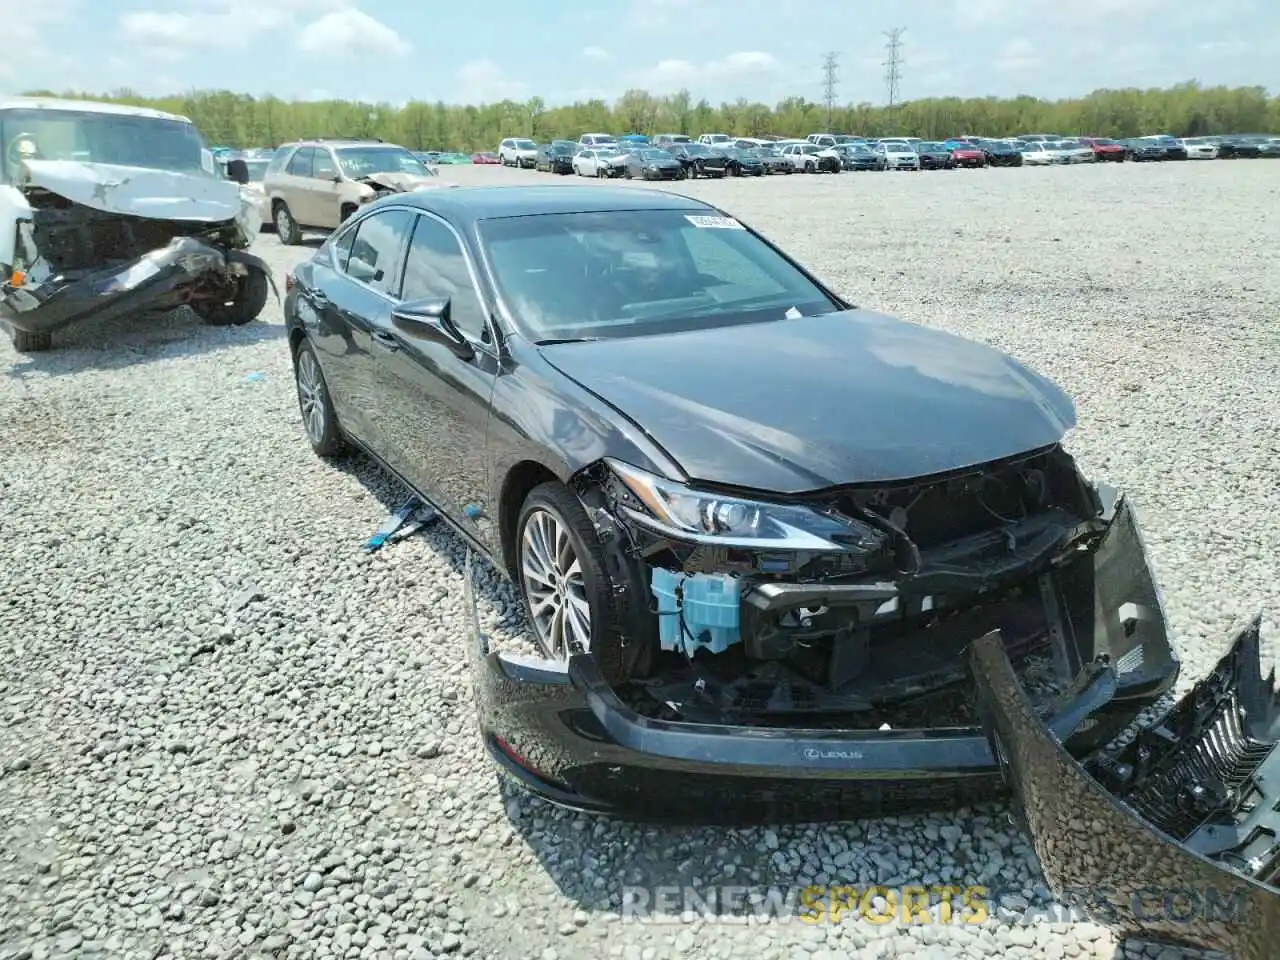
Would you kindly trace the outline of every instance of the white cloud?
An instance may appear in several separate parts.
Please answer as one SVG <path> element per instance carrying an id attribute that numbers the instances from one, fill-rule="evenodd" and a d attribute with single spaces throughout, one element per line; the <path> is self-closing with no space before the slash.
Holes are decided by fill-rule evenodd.
<path id="1" fill-rule="evenodd" d="M 57 32 L 49 29 L 68 22 L 76 11 L 76 0 L 48 0 L 44 3 L 13 9 L 4 26 L 4 51 L 0 59 L 0 81 L 11 82 L 21 89 L 46 86 L 45 74 L 55 76 L 63 72 L 62 60 L 48 43 L 49 38 Z M 59 87 L 70 85 L 65 77 Z"/>
<path id="2" fill-rule="evenodd" d="M 343 9 L 345 0 L 189 0 L 179 9 L 139 9 L 126 11 L 119 20 L 119 33 L 124 40 L 141 48 L 143 54 L 153 59 L 172 62 L 181 58 L 187 51 L 198 48 L 242 49 L 263 38 L 263 34 L 293 29 L 299 17 Z"/>
<path id="3" fill-rule="evenodd" d="M 328 13 L 305 27 L 300 33 L 297 43 L 300 50 L 312 56 L 328 58 L 353 58 L 382 55 L 396 57 L 404 56 L 411 51 L 411 46 L 397 32 L 380 21 L 355 8 L 348 8 Z"/>
<path id="4" fill-rule="evenodd" d="M 1004 45 L 993 61 L 997 70 L 1010 73 L 1023 72 L 1043 61 L 1043 50 L 1025 38 L 1015 38 Z"/>
<path id="5" fill-rule="evenodd" d="M 689 89 L 695 97 L 705 95 L 706 88 L 719 88 L 740 81 L 751 81 L 758 90 L 760 85 L 771 81 L 781 71 L 782 63 L 771 54 L 758 51 L 734 52 L 721 59 L 697 63 L 676 59 L 662 60 L 653 67 L 636 75 L 633 84 L 657 95 L 672 93 L 684 88 Z"/>
<path id="6" fill-rule="evenodd" d="M 675 27 L 691 32 L 696 29 L 712 25 L 722 12 L 721 7 L 705 0 L 633 0 L 623 23 L 624 30 L 653 32 Z"/>
<path id="7" fill-rule="evenodd" d="M 612 58 L 609 52 L 603 48 L 598 46 L 587 46 L 582 49 L 581 54 L 586 59 L 598 61 L 606 61 Z"/>
<path id="8" fill-rule="evenodd" d="M 508 99 L 523 100 L 530 96 L 530 88 L 527 83 L 508 77 L 498 63 L 487 59 L 465 63 L 456 73 L 457 102 L 473 104 L 493 103 Z"/>

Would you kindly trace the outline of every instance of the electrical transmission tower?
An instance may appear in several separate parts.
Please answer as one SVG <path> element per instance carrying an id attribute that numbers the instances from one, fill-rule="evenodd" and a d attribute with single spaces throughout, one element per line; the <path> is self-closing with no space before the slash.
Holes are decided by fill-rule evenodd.
<path id="1" fill-rule="evenodd" d="M 884 34 L 887 38 L 886 49 L 888 53 L 888 59 L 883 63 L 886 68 L 885 79 L 887 84 L 888 98 L 888 106 L 892 109 L 899 101 L 899 88 L 901 77 L 901 67 L 904 62 L 901 55 L 902 45 L 902 36 L 905 32 L 905 28 L 894 28 Z"/>
<path id="2" fill-rule="evenodd" d="M 832 129 L 833 113 L 836 105 L 838 77 L 837 73 L 838 65 L 838 53 L 830 52 L 823 57 L 823 98 L 826 109 L 826 124 L 828 132 Z"/>

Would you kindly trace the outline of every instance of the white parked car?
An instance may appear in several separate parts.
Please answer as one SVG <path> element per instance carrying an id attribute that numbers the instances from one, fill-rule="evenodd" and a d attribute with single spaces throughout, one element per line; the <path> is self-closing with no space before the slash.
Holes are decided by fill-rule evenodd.
<path id="1" fill-rule="evenodd" d="M 711 134 L 704 134 L 699 137 L 697 142 L 709 146 L 726 146 L 731 145 L 734 139 L 726 134 L 713 133 Z"/>
<path id="2" fill-rule="evenodd" d="M 615 147 L 603 146 L 596 148 L 585 148 L 573 157 L 572 164 L 575 175 L 587 177 L 606 178 L 620 176 L 626 165 L 626 156 Z"/>
<path id="3" fill-rule="evenodd" d="M 1074 139 L 1068 139 L 1048 144 L 1049 148 L 1061 151 L 1067 158 L 1067 162 L 1072 164 L 1096 162 L 1096 154 L 1091 146 Z"/>
<path id="4" fill-rule="evenodd" d="M 1219 154 L 1219 148 L 1217 144 L 1205 138 L 1200 137 L 1181 138 L 1177 142 L 1186 149 L 1188 159 L 1217 159 Z"/>
<path id="5" fill-rule="evenodd" d="M 809 173 L 828 172 L 839 173 L 843 167 L 840 156 L 834 149 L 821 147 L 808 142 L 785 144 L 780 151 L 781 155 L 790 162 L 795 171 Z"/>
<path id="6" fill-rule="evenodd" d="M 1024 141 L 1020 147 L 1023 157 L 1023 165 L 1061 165 L 1070 163 L 1069 154 L 1056 146 L 1059 141 Z"/>
<path id="7" fill-rule="evenodd" d="M 499 159 L 503 166 L 511 166 L 532 168 L 536 166 L 538 155 L 537 146 L 533 140 L 525 138 L 507 138 L 501 141 L 498 150 Z"/>
<path id="8" fill-rule="evenodd" d="M 876 144 L 874 149 L 885 156 L 886 169 L 895 170 L 921 170 L 919 155 L 915 148 L 908 142 L 904 140 L 883 140 Z"/>
<path id="9" fill-rule="evenodd" d="M 616 146 L 618 142 L 616 137 L 610 134 L 604 133 L 587 133 L 579 137 L 579 145 L 585 148 L 590 148 L 608 146 Z"/>

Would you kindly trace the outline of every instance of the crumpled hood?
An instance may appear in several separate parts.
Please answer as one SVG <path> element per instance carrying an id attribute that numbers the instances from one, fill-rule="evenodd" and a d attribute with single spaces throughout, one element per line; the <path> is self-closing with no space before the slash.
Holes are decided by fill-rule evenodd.
<path id="1" fill-rule="evenodd" d="M 842 484 L 883 482 L 930 475 L 992 461 L 1054 444 L 1076 423 L 1073 403 L 1059 387 L 993 348 L 946 333 L 861 309 L 826 315 L 665 335 L 549 345 L 539 348 L 549 362 L 640 425 L 696 481 L 796 494 Z"/>
<path id="2" fill-rule="evenodd" d="M 410 192 L 421 189 L 433 188 L 443 186 L 436 177 L 424 176 L 408 173 L 385 172 L 372 174 L 362 178 L 361 181 L 377 187 L 398 192 Z"/>
<path id="3" fill-rule="evenodd" d="M 262 224 L 256 203 L 237 183 L 209 176 L 200 176 L 147 168 L 75 161 L 29 160 L 24 162 L 25 172 L 24 187 L 37 186 L 84 206 L 106 212 L 157 220 L 190 221 L 216 223 L 235 220 L 248 238 L 255 237 Z"/>

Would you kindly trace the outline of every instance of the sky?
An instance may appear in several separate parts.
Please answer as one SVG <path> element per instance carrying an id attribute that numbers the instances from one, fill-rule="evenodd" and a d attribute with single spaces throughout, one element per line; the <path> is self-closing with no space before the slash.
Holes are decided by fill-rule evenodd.
<path id="1" fill-rule="evenodd" d="M 1164 86 L 1194 78 L 1207 85 L 1261 85 L 1280 95 L 1280 3 L 1275 0 L 920 0 L 901 6 L 843 0 L 485 0 L 429 4 L 419 0 L 41 0 L 39 4 L 0 0 L 7 42 L 0 63 L 0 94 L 40 88 L 102 92 L 128 88 L 150 95 L 214 88 L 293 99 L 338 98 L 399 104 L 411 100 L 476 103 L 541 96 L 549 106 L 597 96 L 609 100 L 636 86 L 660 95 L 684 88 L 715 103 L 744 97 L 772 104 L 791 95 L 822 101 L 824 54 L 837 53 L 838 102 L 885 102 L 885 31 L 903 27 L 900 97 L 1016 95 L 1065 98 L 1103 87 Z"/>

